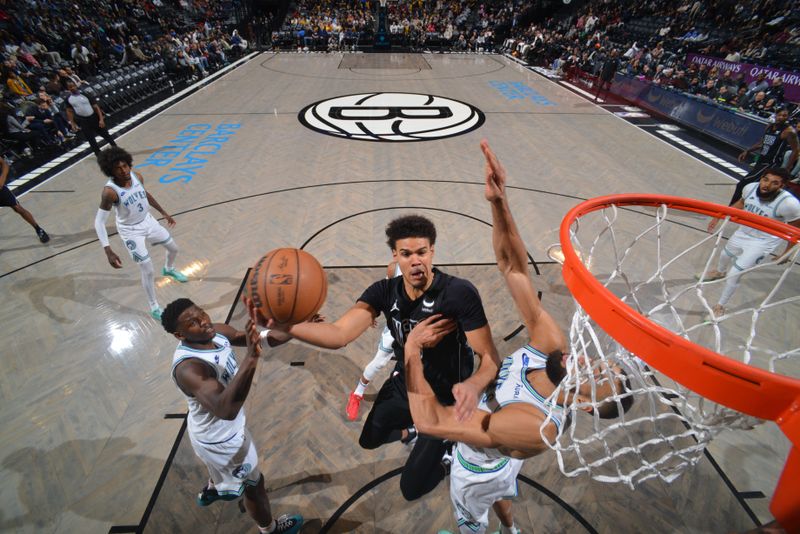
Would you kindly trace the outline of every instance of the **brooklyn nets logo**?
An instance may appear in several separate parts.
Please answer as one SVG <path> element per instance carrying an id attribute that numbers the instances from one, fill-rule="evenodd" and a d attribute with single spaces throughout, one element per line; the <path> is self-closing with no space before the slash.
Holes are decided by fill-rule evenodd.
<path id="1" fill-rule="evenodd" d="M 298 113 L 298 118 L 303 125 L 320 133 L 350 139 L 370 141 L 403 142 L 435 140 L 460 135 L 479 128 L 485 121 L 485 115 L 472 105 L 440 96 L 409 93 L 367 93 L 335 97 L 309 105 Z"/>

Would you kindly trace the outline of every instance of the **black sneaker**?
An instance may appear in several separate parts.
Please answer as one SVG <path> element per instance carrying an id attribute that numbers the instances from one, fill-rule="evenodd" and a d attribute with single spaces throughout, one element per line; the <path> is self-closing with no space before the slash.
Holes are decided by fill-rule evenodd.
<path id="1" fill-rule="evenodd" d="M 49 242 L 50 238 L 48 234 L 41 228 L 38 228 L 36 231 L 38 237 L 41 243 L 45 243 Z"/>
<path id="2" fill-rule="evenodd" d="M 294 534 L 298 533 L 303 524 L 303 520 L 302 516 L 295 514 L 291 515 L 285 514 L 276 519 L 276 527 L 273 534 Z"/>
<path id="3" fill-rule="evenodd" d="M 209 488 L 207 484 L 198 495 L 196 501 L 199 506 L 204 507 L 208 506 L 214 502 L 219 500 L 226 501 L 230 501 L 238 499 L 239 495 L 235 494 L 227 495 L 220 495 L 215 488 Z"/>

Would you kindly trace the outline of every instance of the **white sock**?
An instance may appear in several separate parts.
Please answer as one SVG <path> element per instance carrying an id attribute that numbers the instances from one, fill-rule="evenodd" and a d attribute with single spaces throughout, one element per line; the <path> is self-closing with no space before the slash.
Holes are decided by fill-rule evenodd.
<path id="1" fill-rule="evenodd" d="M 209 477 L 207 487 L 210 489 L 215 489 L 215 485 L 213 481 Z"/>
<path id="2" fill-rule="evenodd" d="M 518 528 L 513 523 L 511 527 L 508 527 L 504 526 L 501 522 L 500 527 L 500 534 L 520 534 L 520 532 Z"/>
<path id="3" fill-rule="evenodd" d="M 365 384 L 360 378 L 359 381 L 354 393 L 359 396 L 363 396 L 365 391 L 369 384 Z"/>
<path id="4" fill-rule="evenodd" d="M 165 268 L 169 271 L 174 269 L 175 262 L 179 249 L 177 245 L 171 237 L 164 245 L 167 250 Z"/>
<path id="5" fill-rule="evenodd" d="M 156 298 L 156 294 L 154 282 L 154 270 L 152 260 L 149 259 L 138 264 L 141 271 L 141 279 L 143 288 L 144 288 L 151 311 L 160 308 Z"/>
<path id="6" fill-rule="evenodd" d="M 275 519 L 273 519 L 270 525 L 266 527 L 258 526 L 258 529 L 261 534 L 269 534 L 275 531 L 277 527 L 277 523 Z"/>

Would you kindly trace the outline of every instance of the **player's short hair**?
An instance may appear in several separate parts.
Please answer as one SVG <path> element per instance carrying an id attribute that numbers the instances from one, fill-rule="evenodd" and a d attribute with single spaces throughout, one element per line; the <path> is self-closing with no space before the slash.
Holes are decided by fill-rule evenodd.
<path id="1" fill-rule="evenodd" d="M 386 229 L 387 243 L 391 250 L 395 250 L 397 241 L 401 239 L 410 238 L 427 238 L 432 246 L 435 244 L 436 236 L 436 230 L 433 222 L 425 217 L 418 215 L 407 215 L 393 220 L 387 225 Z"/>
<path id="2" fill-rule="evenodd" d="M 787 106 L 783 105 L 779 105 L 774 109 L 774 113 L 777 114 L 784 111 L 788 112 L 789 110 Z"/>
<path id="3" fill-rule="evenodd" d="M 598 416 L 603 419 L 612 419 L 620 416 L 619 408 L 621 407 L 623 413 L 627 413 L 631 407 L 634 401 L 632 394 L 627 394 L 616 399 L 609 398 L 604 399 L 596 408 Z M 620 368 L 619 371 L 620 378 L 615 390 L 618 386 L 621 389 L 616 393 L 623 394 L 631 390 L 630 380 L 626 372 Z"/>
<path id="4" fill-rule="evenodd" d="M 167 332 L 174 335 L 177 331 L 179 316 L 187 309 L 195 305 L 189 298 L 179 298 L 168 304 L 162 312 L 161 321 L 162 325 Z"/>
<path id="5" fill-rule="evenodd" d="M 780 167 L 769 167 L 763 171 L 762 176 L 764 176 L 768 174 L 780 177 L 784 183 L 788 182 L 791 178 L 791 174 L 787 169 Z"/>
<path id="6" fill-rule="evenodd" d="M 113 147 L 110 147 L 101 151 L 97 158 L 98 165 L 104 174 L 109 177 L 113 177 L 113 170 L 119 161 L 123 161 L 132 167 L 132 155 L 125 150 L 117 146 Z"/>
<path id="7" fill-rule="evenodd" d="M 563 352 L 557 349 L 549 353 L 547 356 L 545 371 L 547 376 L 554 386 L 558 386 L 567 374 L 566 368 L 562 364 Z"/>
<path id="8" fill-rule="evenodd" d="M 611 419 L 619 417 L 620 413 L 620 405 L 623 413 L 628 412 L 634 402 L 633 395 L 627 394 L 616 399 L 608 398 L 600 401 L 595 408 L 599 417 L 603 419 Z M 554 385 L 558 386 L 567 375 L 567 370 L 562 364 L 563 352 L 557 349 L 549 353 L 547 357 L 545 371 L 548 378 Z M 630 380 L 626 372 L 620 368 L 619 370 L 617 383 L 614 388 L 619 396 L 631 390 Z"/>

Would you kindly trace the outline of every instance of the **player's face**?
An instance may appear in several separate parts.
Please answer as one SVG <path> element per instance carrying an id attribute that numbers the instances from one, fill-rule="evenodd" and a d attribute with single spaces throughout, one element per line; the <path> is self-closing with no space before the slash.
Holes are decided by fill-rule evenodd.
<path id="1" fill-rule="evenodd" d="M 788 119 L 789 114 L 787 110 L 783 110 L 775 114 L 775 123 L 777 124 L 781 124 L 785 123 Z"/>
<path id="2" fill-rule="evenodd" d="M 124 161 L 117 161 L 112 169 L 112 173 L 114 177 L 116 182 L 127 182 L 130 178 L 131 167 Z"/>
<path id="3" fill-rule="evenodd" d="M 620 368 L 616 366 L 610 366 L 607 362 L 600 360 L 591 361 L 585 356 L 581 356 L 579 363 L 581 370 L 581 382 L 577 390 L 577 397 L 583 402 L 591 402 L 593 398 L 592 385 L 594 382 L 594 402 L 596 403 L 611 396 L 617 391 L 621 391 L 621 381 L 617 378 L 621 373 Z M 591 373 L 591 379 L 588 377 Z"/>
<path id="4" fill-rule="evenodd" d="M 181 339 L 189 342 L 200 343 L 207 343 L 211 341 L 216 333 L 212 323 L 209 317 L 204 310 L 196 306 L 192 306 L 183 311 L 178 319 L 178 326 L 177 333 Z"/>
<path id="5" fill-rule="evenodd" d="M 420 290 L 426 289 L 432 281 L 432 265 L 434 250 L 428 238 L 413 237 L 397 240 L 393 252 L 393 257 L 400 267 L 405 282 L 415 289 Z"/>
<path id="6" fill-rule="evenodd" d="M 783 186 L 783 180 L 778 176 L 771 174 L 763 174 L 760 180 L 757 194 L 759 198 L 766 199 L 773 198 Z"/>

